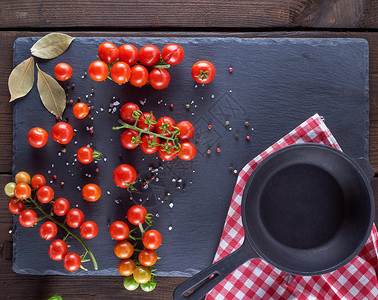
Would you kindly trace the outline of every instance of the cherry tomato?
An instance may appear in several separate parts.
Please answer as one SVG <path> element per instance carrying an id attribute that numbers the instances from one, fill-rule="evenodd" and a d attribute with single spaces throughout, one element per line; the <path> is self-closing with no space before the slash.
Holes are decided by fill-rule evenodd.
<path id="1" fill-rule="evenodd" d="M 119 84 L 125 84 L 130 79 L 131 73 L 131 69 L 129 65 L 127 63 L 123 62 L 116 62 L 111 68 L 111 77 L 113 80 L 115 82 Z"/>
<path id="2" fill-rule="evenodd" d="M 124 279 L 123 284 L 126 290 L 131 291 L 135 290 L 139 287 L 139 283 L 136 282 L 132 275 L 128 276 L 127 275 Z"/>
<path id="3" fill-rule="evenodd" d="M 130 207 L 127 212 L 127 218 L 130 223 L 134 225 L 144 224 L 145 220 L 147 213 L 147 211 L 143 206 L 139 205 L 135 205 L 131 207 Z"/>
<path id="4" fill-rule="evenodd" d="M 91 63 L 88 69 L 88 73 L 91 78 L 96 81 L 103 81 L 107 78 L 109 74 L 109 70 L 108 65 L 104 62 L 100 60 L 99 60 Z"/>
<path id="5" fill-rule="evenodd" d="M 154 290 L 156 287 L 156 282 L 153 278 L 152 280 L 150 279 L 147 283 L 141 284 L 140 285 L 141 289 L 146 292 L 150 292 Z"/>
<path id="6" fill-rule="evenodd" d="M 192 124 L 188 121 L 182 121 L 178 123 L 177 126 L 178 127 L 180 132 L 178 136 L 179 139 L 182 140 L 188 140 L 192 138 L 194 134 L 194 128 Z"/>
<path id="7" fill-rule="evenodd" d="M 161 244 L 162 240 L 162 237 L 160 233 L 156 230 L 151 229 L 153 230 L 148 230 L 143 236 L 142 240 L 144 247 L 150 250 L 154 250 L 158 248 Z"/>
<path id="8" fill-rule="evenodd" d="M 58 261 L 64 259 L 68 252 L 68 248 L 66 243 L 62 240 L 61 239 L 57 239 L 53 241 L 52 241 L 49 247 L 48 253 L 49 253 L 50 258 L 56 261 Z"/>
<path id="9" fill-rule="evenodd" d="M 48 133 L 43 128 L 37 127 L 33 127 L 28 133 L 27 138 L 30 145 L 35 148 L 41 148 L 45 146 L 48 140 Z"/>
<path id="10" fill-rule="evenodd" d="M 14 214 L 18 214 L 22 212 L 23 211 L 25 207 L 25 203 L 19 200 L 16 203 L 17 198 L 12 198 L 8 203 L 8 207 L 11 213 L 12 212 Z"/>
<path id="11" fill-rule="evenodd" d="M 51 187 L 47 186 L 42 186 L 37 192 L 37 199 L 42 203 L 49 203 L 54 197 L 54 191 Z"/>
<path id="12" fill-rule="evenodd" d="M 118 269 L 119 273 L 125 276 L 129 276 L 133 274 L 133 273 L 136 268 L 135 262 L 132 259 L 128 258 L 130 259 L 125 259 L 120 262 L 118 266 Z"/>
<path id="13" fill-rule="evenodd" d="M 154 68 L 149 74 L 149 81 L 151 85 L 154 89 L 160 90 L 165 89 L 168 85 L 170 81 L 170 75 L 168 71 L 164 69 L 158 68 Z"/>
<path id="14" fill-rule="evenodd" d="M 66 215 L 70 208 L 70 205 L 67 199 L 63 198 L 59 198 L 55 200 L 53 206 L 53 212 L 58 216 L 62 216 Z"/>
<path id="15" fill-rule="evenodd" d="M 117 186 L 122 188 L 126 188 L 137 179 L 137 173 L 136 171 L 131 165 L 127 164 L 121 164 L 114 170 L 113 175 L 113 179 L 114 181 Z"/>
<path id="16" fill-rule="evenodd" d="M 82 102 L 78 102 L 78 103 L 74 105 L 73 109 L 73 113 L 74 115 L 77 119 L 81 119 L 85 118 L 88 114 L 89 113 L 89 109 L 88 105 Z"/>
<path id="17" fill-rule="evenodd" d="M 173 134 L 167 132 L 165 130 L 163 134 L 163 129 L 168 130 L 171 132 L 175 130 L 175 129 L 172 127 L 176 125 L 173 119 L 169 117 L 163 116 L 165 117 L 161 117 L 157 122 L 156 127 L 156 131 L 158 134 L 162 134 L 167 137 L 169 137 Z"/>
<path id="18" fill-rule="evenodd" d="M 65 122 L 60 122 L 55 124 L 52 128 L 51 135 L 53 139 L 57 142 L 61 144 L 68 144 L 72 139 L 74 134 L 73 129 L 70 124 L 69 124 Z"/>
<path id="19" fill-rule="evenodd" d="M 144 130 L 148 130 L 152 131 L 155 129 L 156 123 L 156 118 L 150 113 L 146 112 L 142 114 L 138 120 L 137 125 L 137 127 Z M 147 118 L 148 119 L 150 119 L 152 123 L 148 124 L 145 122 L 148 122 Z"/>
<path id="20" fill-rule="evenodd" d="M 135 65 L 131 67 L 131 76 L 129 80 L 129 81 L 133 86 L 137 87 L 141 87 L 148 83 L 148 71 L 144 66 L 140 65 Z"/>
<path id="21" fill-rule="evenodd" d="M 80 227 L 83 224 L 84 220 L 84 216 L 83 212 L 79 209 L 74 208 L 74 209 L 69 210 L 66 216 L 66 224 L 72 228 L 76 228 Z"/>
<path id="22" fill-rule="evenodd" d="M 120 241 L 124 240 L 128 237 L 130 230 L 129 232 L 129 227 L 125 222 L 121 221 L 114 221 L 109 228 L 109 232 L 112 238 L 118 241 Z"/>
<path id="23" fill-rule="evenodd" d="M 207 61 L 197 61 L 193 66 L 191 72 L 192 76 L 195 81 L 199 83 L 206 84 L 210 82 L 214 79 L 216 72 L 214 65 L 211 62 Z"/>
<path id="24" fill-rule="evenodd" d="M 184 56 L 184 51 L 182 47 L 177 44 L 173 44 L 173 43 L 165 46 L 162 50 L 161 54 L 162 58 L 167 64 L 172 65 L 176 65 L 180 63 L 183 60 Z"/>
<path id="25" fill-rule="evenodd" d="M 31 194 L 31 189 L 29 185 L 25 183 L 20 183 L 18 184 L 17 184 L 14 190 L 14 194 L 16 198 L 21 199 L 27 199 Z"/>
<path id="26" fill-rule="evenodd" d="M 152 66 L 159 62 L 160 56 L 160 52 L 158 48 L 156 46 L 152 45 L 147 45 L 143 47 L 142 47 L 139 52 L 139 60 L 142 65 L 147 66 Z"/>
<path id="27" fill-rule="evenodd" d="M 39 233 L 42 239 L 49 240 L 51 240 L 55 238 L 58 230 L 56 224 L 50 221 L 46 221 L 46 222 L 42 224 L 40 228 Z"/>
<path id="28" fill-rule="evenodd" d="M 90 202 L 94 202 L 98 200 L 101 196 L 101 189 L 98 185 L 91 183 L 86 185 L 85 185 L 82 190 L 82 195 L 85 200 Z"/>
<path id="29" fill-rule="evenodd" d="M 119 61 L 125 62 L 126 63 L 130 66 L 134 65 L 137 62 L 138 58 L 138 51 L 136 47 L 130 44 L 125 44 L 119 47 Z"/>
<path id="30" fill-rule="evenodd" d="M 155 251 L 154 250 L 150 250 L 147 249 L 143 250 L 139 253 L 138 258 L 139 262 L 144 266 L 149 267 L 153 266 L 156 263 L 157 259 L 157 255 Z"/>
<path id="31" fill-rule="evenodd" d="M 33 176 L 31 180 L 31 184 L 33 189 L 38 190 L 46 184 L 46 180 L 44 176 L 40 174 L 37 174 Z"/>
<path id="32" fill-rule="evenodd" d="M 112 63 L 116 61 L 119 56 L 119 49 L 113 43 L 109 42 L 103 42 L 98 48 L 98 55 L 100 59 L 106 63 Z"/>
<path id="33" fill-rule="evenodd" d="M 120 114 L 122 120 L 128 123 L 134 123 L 136 120 L 132 115 L 134 111 L 139 111 L 140 109 L 138 105 L 134 103 L 130 102 L 128 102 L 121 107 Z"/>
<path id="34" fill-rule="evenodd" d="M 79 269 L 81 265 L 81 260 L 80 256 L 76 253 L 71 252 L 73 253 L 69 253 L 64 257 L 63 264 L 64 268 L 68 271 L 72 271 L 71 272 L 75 271 Z"/>
<path id="35" fill-rule="evenodd" d="M 9 182 L 5 185 L 4 190 L 5 194 L 9 197 L 14 197 L 14 192 L 16 185 L 16 183 L 14 182 Z"/>
<path id="36" fill-rule="evenodd" d="M 131 257 L 134 253 L 134 248 L 132 244 L 129 241 L 125 240 L 123 241 L 121 241 L 117 242 L 114 248 L 114 252 L 118 258 L 122 259 L 126 259 Z"/>
<path id="37" fill-rule="evenodd" d="M 89 147 L 81 147 L 77 152 L 77 157 L 78 161 L 84 164 L 88 164 L 92 162 L 93 160 L 93 149 L 92 149 Z"/>
<path id="38" fill-rule="evenodd" d="M 98 231 L 98 227 L 96 223 L 92 221 L 85 221 L 80 227 L 80 233 L 83 238 L 87 239 L 91 239 L 95 237 L 97 235 Z"/>
<path id="39" fill-rule="evenodd" d="M 65 81 L 71 78 L 73 73 L 73 71 L 70 65 L 66 63 L 60 63 L 56 65 L 54 69 L 54 74 L 56 78 L 60 81 Z"/>
<path id="40" fill-rule="evenodd" d="M 28 183 L 26 184 L 30 183 L 31 179 L 30 175 L 26 172 L 23 171 L 19 172 L 15 175 L 15 182 L 16 184 L 21 183 Z"/>
<path id="41" fill-rule="evenodd" d="M 122 134 L 120 138 L 122 146 L 126 148 L 127 149 L 133 149 L 137 147 L 139 145 L 132 142 L 133 138 L 137 138 L 139 135 L 139 134 L 136 130 L 130 129 L 126 129 Z"/>
<path id="42" fill-rule="evenodd" d="M 174 153 L 178 150 L 176 148 L 172 148 L 169 150 L 170 152 L 169 154 L 167 151 L 166 152 L 162 146 L 159 146 L 158 150 L 158 154 L 161 159 L 165 161 L 169 161 L 175 159 L 177 155 L 177 153 Z M 168 146 L 171 147 L 173 146 L 173 142 L 172 141 L 168 141 Z M 167 142 L 166 142 L 162 144 L 165 145 L 167 145 Z"/>
<path id="43" fill-rule="evenodd" d="M 194 144 L 188 141 L 184 141 L 182 142 L 181 143 L 181 147 L 178 153 L 179 158 L 186 161 L 190 161 L 191 160 L 195 157 L 196 153 L 196 148 Z"/>
<path id="44" fill-rule="evenodd" d="M 136 268 L 133 273 L 133 278 L 134 276 L 135 281 L 141 284 L 147 283 L 151 278 L 151 272 L 148 267 L 142 266 L 140 266 Z"/>
<path id="45" fill-rule="evenodd" d="M 151 142 L 151 143 L 155 140 L 155 143 L 160 143 L 160 141 L 158 137 L 156 137 L 156 141 L 155 138 L 155 136 L 151 134 L 144 134 L 141 139 L 141 142 L 140 147 L 143 152 L 147 154 L 151 154 L 155 153 L 158 149 L 159 146 L 155 146 L 157 145 L 151 147 L 149 146 L 149 142 Z"/>
<path id="46" fill-rule="evenodd" d="M 32 209 L 28 209 L 22 211 L 19 216 L 19 221 L 21 225 L 25 227 L 29 227 L 33 226 L 37 223 L 38 217 L 35 211 L 31 210 Z"/>

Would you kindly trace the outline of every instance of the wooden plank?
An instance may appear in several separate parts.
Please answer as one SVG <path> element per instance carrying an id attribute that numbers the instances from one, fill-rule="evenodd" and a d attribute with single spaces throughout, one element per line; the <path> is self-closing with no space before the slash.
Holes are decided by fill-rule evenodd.
<path id="1" fill-rule="evenodd" d="M 276 27 L 339 28 L 377 28 L 378 22 L 378 17 L 376 13 L 378 4 L 373 0 L 264 0 L 258 1 L 240 0 L 230 1 L 210 0 L 206 1 L 196 0 L 186 1 L 168 0 L 163 2 L 151 0 L 135 1 L 123 1 L 111 0 L 107 1 L 43 0 L 30 1 L 26 0 L 13 0 L 3 2 L 0 14 L 0 28 L 77 28 L 84 29 L 107 28 L 113 30 L 143 28 L 151 30 L 168 29 L 195 29 L 206 30 L 218 28 L 247 28 L 245 29 Z"/>

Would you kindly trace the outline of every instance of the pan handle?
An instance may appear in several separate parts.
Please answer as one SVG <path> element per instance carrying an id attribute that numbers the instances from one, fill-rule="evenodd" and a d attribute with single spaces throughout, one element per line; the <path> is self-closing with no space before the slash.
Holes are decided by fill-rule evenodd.
<path id="1" fill-rule="evenodd" d="M 232 253 L 214 264 L 198 273 L 191 278 L 181 284 L 173 291 L 173 298 L 176 300 L 200 299 L 231 273 L 238 267 L 247 261 L 253 258 L 258 258 L 257 253 L 252 248 L 246 240 L 242 246 Z M 185 293 L 193 288 L 193 292 L 189 295 L 185 297 Z M 201 283 L 206 280 L 208 280 L 204 285 L 198 285 Z"/>
<path id="2" fill-rule="evenodd" d="M 371 181 L 375 174 L 375 172 L 371 165 L 367 159 L 363 157 L 361 157 L 356 159 L 357 164 L 359 165 L 364 172 L 367 177 L 369 181 Z"/>

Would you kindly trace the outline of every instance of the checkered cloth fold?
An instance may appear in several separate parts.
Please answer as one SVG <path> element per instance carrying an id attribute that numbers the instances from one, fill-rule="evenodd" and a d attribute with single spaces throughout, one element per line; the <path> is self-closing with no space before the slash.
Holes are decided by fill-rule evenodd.
<path id="1" fill-rule="evenodd" d="M 261 259 L 252 259 L 242 265 L 227 277 L 210 292 L 206 295 L 206 300 L 221 299 L 321 299 L 378 299 L 378 284 L 377 280 L 378 264 L 378 237 L 375 225 L 374 224 L 369 238 L 360 253 L 349 263 L 335 271 L 321 276 L 294 276 L 279 270 Z M 270 154 L 279 149 L 288 145 L 302 143 L 321 143 L 341 150 L 336 140 L 319 115 L 315 114 L 281 139 L 252 160 L 239 173 L 221 238 L 214 260 L 215 262 L 231 253 L 241 246 L 244 240 L 244 232 L 242 224 L 241 205 L 243 191 L 246 183 L 252 172 L 261 161 Z"/>

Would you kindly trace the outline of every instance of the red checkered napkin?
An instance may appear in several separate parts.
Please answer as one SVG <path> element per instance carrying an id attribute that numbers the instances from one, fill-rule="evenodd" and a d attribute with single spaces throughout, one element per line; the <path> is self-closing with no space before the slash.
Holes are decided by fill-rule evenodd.
<path id="1" fill-rule="evenodd" d="M 207 300 L 218 299 L 364 299 L 378 299 L 378 284 L 377 280 L 378 264 L 378 237 L 376 228 L 374 225 L 369 239 L 359 254 L 349 263 L 336 271 L 320 276 L 294 276 L 281 271 L 260 259 L 253 259 L 242 265 L 219 284 L 206 296 Z M 241 205 L 243 191 L 246 183 L 252 172 L 261 161 L 271 153 L 285 146 L 298 143 L 320 143 L 341 149 L 337 142 L 318 114 L 315 114 L 247 164 L 240 172 L 232 198 L 221 239 L 213 262 L 215 262 L 228 255 L 241 246 L 244 240 L 244 231 L 242 226 Z"/>

